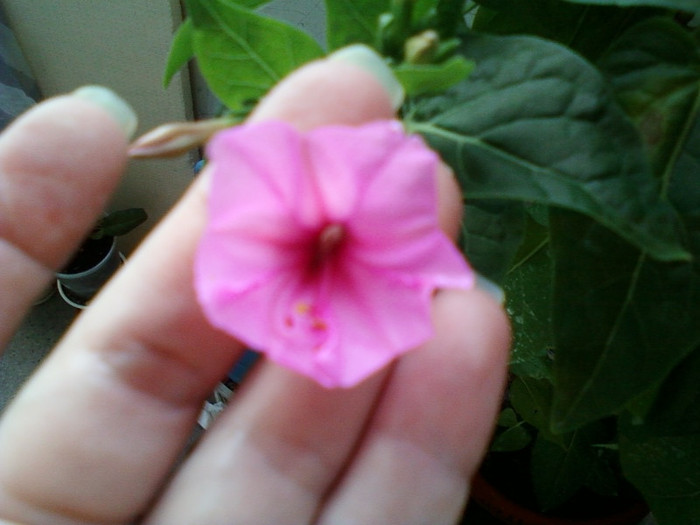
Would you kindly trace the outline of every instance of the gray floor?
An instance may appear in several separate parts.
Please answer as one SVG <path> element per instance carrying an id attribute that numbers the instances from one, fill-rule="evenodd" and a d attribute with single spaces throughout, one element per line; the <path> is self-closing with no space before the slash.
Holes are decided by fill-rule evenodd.
<path id="1" fill-rule="evenodd" d="M 47 301 L 33 307 L 20 328 L 0 358 L 0 413 L 6 406 L 24 382 L 48 353 L 75 317 L 79 311 L 66 304 L 60 297 L 57 292 Z"/>

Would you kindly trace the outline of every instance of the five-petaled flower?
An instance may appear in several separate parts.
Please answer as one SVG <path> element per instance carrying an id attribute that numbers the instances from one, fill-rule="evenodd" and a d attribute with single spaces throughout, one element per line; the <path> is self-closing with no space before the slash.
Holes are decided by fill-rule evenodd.
<path id="1" fill-rule="evenodd" d="M 284 122 L 266 121 L 228 129 L 214 136 L 207 149 L 211 179 L 208 222 L 196 255 L 195 283 L 200 303 L 210 322 L 282 365 L 306 375 L 328 387 L 353 386 L 401 354 L 424 343 L 432 336 L 431 299 L 436 288 L 470 288 L 474 276 L 458 250 L 439 228 L 437 210 L 437 157 L 418 137 L 406 135 L 398 121 L 378 121 L 359 126 L 325 126 L 303 134 Z"/>

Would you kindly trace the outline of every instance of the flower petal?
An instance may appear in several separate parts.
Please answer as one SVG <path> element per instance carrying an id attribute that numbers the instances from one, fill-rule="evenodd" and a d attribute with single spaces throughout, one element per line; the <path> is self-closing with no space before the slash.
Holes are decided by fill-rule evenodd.
<path id="1" fill-rule="evenodd" d="M 354 385 L 399 355 L 425 342 L 432 334 L 430 305 L 433 291 L 440 287 L 470 287 L 474 277 L 461 255 L 439 228 L 437 214 L 436 170 L 438 159 L 417 137 L 406 137 L 399 122 L 383 121 L 357 127 L 328 126 L 303 135 L 287 124 L 272 122 L 250 124 L 218 134 L 208 149 L 211 165 L 210 218 L 195 260 L 195 286 L 204 311 L 212 323 L 266 354 L 271 359 L 331 387 Z"/>
<path id="2" fill-rule="evenodd" d="M 365 198 L 364 191 L 390 156 L 395 148 L 400 148 L 405 137 L 400 123 L 395 121 L 378 121 L 358 127 L 340 126 L 328 126 L 311 131 L 307 136 L 309 159 L 324 206 L 326 217 L 331 221 L 344 221 L 354 213 L 360 201 Z"/>
<path id="3" fill-rule="evenodd" d="M 212 187 L 217 189 L 210 194 L 211 220 L 222 225 L 240 224 L 246 221 L 249 228 L 252 218 L 254 227 L 263 227 L 270 214 L 278 218 L 284 217 L 287 221 L 292 220 L 300 227 L 315 227 L 319 220 L 322 208 L 314 187 L 315 182 L 308 164 L 304 137 L 290 125 L 280 122 L 269 121 L 251 125 L 235 127 L 219 133 L 212 140 L 206 150 L 214 169 Z"/>
<path id="4" fill-rule="evenodd" d="M 336 275 L 333 288 L 328 291 L 330 310 L 328 323 L 342 344 L 335 346 L 329 344 L 323 347 L 316 358 L 318 370 L 316 378 L 327 386 L 351 386 L 358 383 L 402 354 L 417 347 L 432 337 L 433 331 L 431 317 L 431 293 L 419 287 L 392 279 L 391 277 L 360 265 L 346 266 L 344 275 Z"/>
<path id="5" fill-rule="evenodd" d="M 391 272 L 404 279 L 429 279 L 435 287 L 470 288 L 473 284 L 473 275 L 462 255 L 439 228 L 437 206 L 437 167 L 440 159 L 418 137 L 405 135 L 399 122 L 378 121 L 362 126 L 359 140 L 357 128 L 339 127 L 323 128 L 310 135 L 310 157 L 315 173 L 325 175 L 318 180 L 329 214 L 342 218 L 352 215 L 352 221 L 347 225 L 354 245 L 348 254 L 365 265 Z M 354 183 L 361 198 L 342 200 L 350 191 L 338 191 L 336 184 L 338 178 L 343 189 Z M 354 207 L 350 210 L 343 209 L 343 205 Z"/>
<path id="6" fill-rule="evenodd" d="M 301 255 L 298 245 L 306 243 L 310 234 L 299 214 L 304 203 L 311 214 L 318 214 L 318 206 L 314 200 L 302 197 L 311 193 L 306 188 L 310 182 L 303 160 L 301 139 L 297 133 L 287 125 L 269 123 L 264 127 L 233 128 L 215 136 L 208 148 L 212 181 L 209 199 L 209 220 L 197 254 L 196 265 L 197 285 L 201 295 L 206 296 L 222 285 L 231 290 L 242 290 L 252 286 L 283 268 L 293 267 L 298 264 Z M 270 148 L 261 150 L 261 142 Z"/>

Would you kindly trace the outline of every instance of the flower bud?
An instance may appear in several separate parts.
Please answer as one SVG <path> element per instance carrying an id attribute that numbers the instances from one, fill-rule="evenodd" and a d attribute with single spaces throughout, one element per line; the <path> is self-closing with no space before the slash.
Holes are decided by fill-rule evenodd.
<path id="1" fill-rule="evenodd" d="M 215 133 L 221 130 L 232 126 L 236 122 L 230 117 L 211 119 L 193 122 L 184 122 L 170 123 L 159 126 L 140 137 L 132 143 L 129 149 L 129 156 L 136 158 L 170 157 L 179 155 L 204 144 Z"/>
<path id="2" fill-rule="evenodd" d="M 404 58 L 407 63 L 416 64 L 423 64 L 432 63 L 439 45 L 440 41 L 438 33 L 433 30 L 426 30 L 408 39 L 404 45 Z"/>

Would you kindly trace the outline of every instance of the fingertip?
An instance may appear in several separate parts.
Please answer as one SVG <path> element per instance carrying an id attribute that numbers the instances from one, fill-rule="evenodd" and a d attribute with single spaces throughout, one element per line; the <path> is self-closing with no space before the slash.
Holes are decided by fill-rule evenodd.
<path id="1" fill-rule="evenodd" d="M 122 131 L 125 137 L 129 140 L 134 134 L 138 124 L 138 118 L 133 108 L 123 99 L 113 91 L 103 86 L 95 85 L 89 85 L 76 89 L 71 95 L 94 104 L 110 115 Z"/>
<path id="2" fill-rule="evenodd" d="M 395 118 L 395 100 L 387 90 L 384 83 L 366 68 L 350 60 L 328 58 L 312 62 L 293 72 L 275 87 L 261 101 L 249 119 L 255 121 L 273 119 L 285 121 L 304 131 L 320 126 L 332 124 L 358 125 L 373 120 Z"/>
<path id="3" fill-rule="evenodd" d="M 492 293 L 481 288 L 477 278 L 477 286 L 469 290 L 443 290 L 436 296 L 435 315 L 436 331 L 445 333 L 456 342 L 454 346 L 460 346 L 461 342 L 468 341 L 469 354 L 479 357 L 482 364 L 478 368 L 498 371 L 505 367 L 511 342 L 511 329 L 509 320 L 503 305 Z"/>
<path id="4" fill-rule="evenodd" d="M 372 75 L 381 85 L 384 89 L 392 104 L 393 109 L 397 112 L 403 103 L 405 98 L 405 90 L 383 57 L 367 45 L 361 44 L 354 44 L 337 50 L 328 57 L 327 61 L 339 61 L 342 63 L 354 64 Z"/>
<path id="5" fill-rule="evenodd" d="M 70 252 L 88 232 L 116 186 L 126 165 L 127 142 L 124 128 L 104 106 L 81 96 L 63 95 L 46 100 L 34 107 L 11 124 L 0 138 L 0 177 L 3 188 L 3 198 L 0 202 L 0 236 L 45 266 L 55 269 L 63 263 Z"/>

